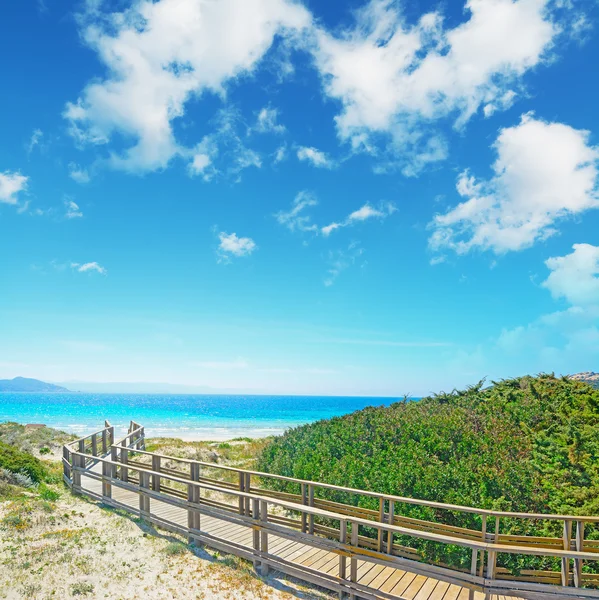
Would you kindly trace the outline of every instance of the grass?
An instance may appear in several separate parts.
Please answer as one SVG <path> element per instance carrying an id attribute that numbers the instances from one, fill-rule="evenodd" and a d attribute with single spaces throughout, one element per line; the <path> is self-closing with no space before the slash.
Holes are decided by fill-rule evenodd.
<path id="1" fill-rule="evenodd" d="M 79 596 L 92 594 L 94 591 L 94 585 L 90 583 L 83 582 L 79 582 L 71 586 L 71 596 Z"/>
<path id="2" fill-rule="evenodd" d="M 188 550 L 187 546 L 182 543 L 178 542 L 170 542 L 165 548 L 165 553 L 170 556 L 173 556 L 185 554 Z"/>

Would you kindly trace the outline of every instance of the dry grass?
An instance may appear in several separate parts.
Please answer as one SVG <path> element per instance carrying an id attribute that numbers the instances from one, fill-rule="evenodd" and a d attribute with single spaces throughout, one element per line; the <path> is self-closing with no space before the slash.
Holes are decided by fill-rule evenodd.
<path id="1" fill-rule="evenodd" d="M 132 516 L 71 495 L 61 484 L 51 484 L 29 489 L 6 483 L 0 499 L 0 598 L 36 600 L 91 598 L 162 600 L 199 600 L 277 600 L 299 598 L 328 598 L 327 593 L 303 587 L 301 583 L 290 581 L 275 573 L 265 579 L 258 576 L 247 561 L 208 549 L 191 547 L 183 538 L 154 528 Z M 200 453 L 215 452 L 218 464 L 252 465 L 253 455 L 262 442 L 239 441 L 226 444 L 193 442 L 186 443 L 175 440 L 152 440 L 152 450 L 194 458 Z"/>

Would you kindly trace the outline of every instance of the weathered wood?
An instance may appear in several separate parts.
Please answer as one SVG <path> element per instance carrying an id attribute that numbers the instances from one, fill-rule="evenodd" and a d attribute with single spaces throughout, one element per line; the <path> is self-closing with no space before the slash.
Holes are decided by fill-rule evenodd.
<path id="1" fill-rule="evenodd" d="M 439 600 L 425 595 L 439 588 L 441 598 L 451 585 L 460 586 L 472 596 L 480 593 L 518 596 L 538 600 L 549 598 L 599 598 L 583 586 L 599 584 L 599 577 L 581 572 L 584 560 L 599 560 L 599 542 L 591 542 L 586 547 L 584 539 L 585 516 L 564 519 L 564 539 L 527 536 L 500 535 L 499 524 L 502 513 L 470 511 L 481 516 L 482 528 L 478 531 L 395 515 L 396 496 L 366 493 L 378 499 L 378 511 L 315 498 L 316 487 L 341 490 L 345 488 L 298 480 L 301 494 L 260 489 L 256 472 L 230 468 L 223 469 L 238 474 L 238 484 L 199 476 L 202 462 L 166 457 L 171 461 L 189 465 L 187 469 L 162 467 L 162 455 L 139 450 L 144 445 L 145 429 L 131 421 L 129 435 L 110 448 L 110 459 L 97 455 L 99 436 L 103 447 L 112 438 L 108 428 L 65 446 L 63 456 L 64 481 L 74 489 L 111 505 L 137 511 L 144 518 L 200 542 L 227 548 L 240 556 L 249 557 L 264 576 L 270 568 L 278 568 L 353 598 L 397 598 L 401 595 L 418 600 Z M 417 552 L 394 543 L 394 535 L 471 548 L 472 560 L 470 573 L 421 561 Z M 561 572 L 529 571 L 514 575 L 496 567 L 498 553 L 557 557 L 563 562 Z M 200 515 L 222 522 L 220 538 L 200 528 Z M 283 543 L 299 549 L 284 560 L 276 550 Z M 227 537 L 232 528 L 240 528 L 236 536 L 246 540 L 246 548 Z M 495 520 L 495 532 L 487 534 L 487 520 L 490 514 Z M 379 576 L 386 568 L 396 574 L 385 583 Z M 151 466 L 135 458 L 137 454 L 151 455 Z M 94 492 L 82 485 L 82 480 L 98 482 Z M 120 502 L 122 493 L 139 500 L 128 504 Z M 375 529 L 375 537 L 359 536 L 361 525 L 366 533 Z M 378 581 L 376 588 L 369 586 L 363 576 L 372 571 L 369 582 Z M 572 559 L 574 563 L 574 588 L 568 571 Z M 576 542 L 571 541 L 572 522 L 576 522 Z M 234 505 L 220 500 L 224 496 L 233 499 Z M 338 561 L 338 575 L 329 571 Z M 336 522 L 341 525 L 338 531 L 329 525 Z M 201 500 L 202 488 L 210 497 Z M 156 501 L 156 509 L 150 506 L 151 499 Z M 222 468 L 208 463 L 210 469 Z M 352 536 L 348 544 L 348 526 Z M 74 444 L 79 451 L 70 451 Z M 113 498 L 117 489 L 119 500 Z"/>

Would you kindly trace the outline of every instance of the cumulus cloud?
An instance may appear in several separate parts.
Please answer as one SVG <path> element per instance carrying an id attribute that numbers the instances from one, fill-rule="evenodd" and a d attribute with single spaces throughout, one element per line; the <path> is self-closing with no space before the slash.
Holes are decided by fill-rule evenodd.
<path id="1" fill-rule="evenodd" d="M 281 134 L 285 132 L 285 126 L 278 122 L 279 113 L 278 109 L 267 106 L 261 109 L 257 115 L 256 122 L 251 131 L 255 131 L 259 133 L 270 133 Z"/>
<path id="2" fill-rule="evenodd" d="M 447 26 L 440 11 L 425 14 L 414 24 L 409 24 L 400 11 L 401 4 L 390 0 L 373 0 L 356 13 L 356 25 L 335 34 L 321 28 L 317 30 L 315 56 L 317 66 L 321 73 L 326 94 L 340 101 L 343 109 L 335 119 L 339 137 L 357 150 L 375 151 L 382 143 L 409 176 L 415 174 L 427 164 L 445 158 L 446 148 L 433 124 L 441 118 L 453 118 L 455 126 L 462 127 L 482 106 L 486 116 L 509 107 L 514 100 L 522 75 L 548 57 L 557 36 L 561 31 L 572 31 L 574 20 L 580 18 L 580 12 L 572 10 L 569 3 L 546 0 L 467 0 L 465 7 L 466 20 L 452 27 Z"/>
<path id="3" fill-rule="evenodd" d="M 300 146 L 297 151 L 297 156 L 300 161 L 305 161 L 309 162 L 314 166 L 320 168 L 332 169 L 335 165 L 334 161 L 329 158 L 327 154 L 313 147 Z"/>
<path id="4" fill-rule="evenodd" d="M 76 271 L 81 273 L 92 272 L 96 272 L 103 275 L 107 274 L 107 270 L 96 262 L 80 263 L 76 263 L 74 262 L 69 266 Z"/>
<path id="5" fill-rule="evenodd" d="M 554 298 L 564 298 L 568 303 L 582 307 L 593 305 L 599 306 L 599 247 L 588 244 L 574 244 L 572 253 L 562 257 L 551 257 L 545 263 L 551 272 L 542 285 L 548 289 Z"/>
<path id="6" fill-rule="evenodd" d="M 250 237 L 239 237 L 234 233 L 228 234 L 223 231 L 218 233 L 219 244 L 218 251 L 218 258 L 219 262 L 229 262 L 233 256 L 238 257 L 248 256 L 257 249 L 256 243 Z"/>
<path id="7" fill-rule="evenodd" d="M 278 223 L 286 227 L 292 231 L 310 231 L 314 232 L 318 231 L 318 227 L 311 221 L 311 217 L 305 213 L 306 209 L 317 205 L 318 201 L 312 193 L 307 191 L 301 191 L 296 196 L 293 201 L 291 208 L 287 211 L 280 211 L 274 215 Z"/>
<path id="8" fill-rule="evenodd" d="M 6 172 L 0 172 L 0 203 L 5 203 L 14 205 L 18 204 L 18 198 L 19 194 L 27 189 L 28 183 L 28 177 L 22 175 L 18 172 L 4 171 Z"/>
<path id="9" fill-rule="evenodd" d="M 89 183 L 91 179 L 90 175 L 87 169 L 81 167 L 75 163 L 69 163 L 69 175 L 71 179 L 78 183 L 83 184 Z"/>
<path id="10" fill-rule="evenodd" d="M 531 114 L 523 116 L 519 125 L 501 130 L 494 146 L 498 157 L 493 166 L 494 176 L 488 180 L 478 180 L 467 171 L 458 176 L 457 191 L 465 200 L 444 214 L 436 215 L 431 225 L 433 232 L 429 241 L 433 250 L 451 249 L 462 255 L 475 248 L 492 251 L 498 254 L 523 249 L 556 233 L 556 225 L 559 220 L 599 206 L 598 181 L 599 150 L 589 145 L 587 132 L 559 123 L 551 123 L 536 119 Z"/>
<path id="11" fill-rule="evenodd" d="M 187 102 L 205 92 L 223 95 L 229 82 L 244 74 L 251 73 L 271 46 L 276 35 L 299 31 L 311 24 L 311 16 L 302 6 L 288 0 L 224 0 L 220 1 L 180 0 L 136 0 L 131 7 L 119 13 L 102 14 L 96 2 L 81 19 L 83 39 L 98 55 L 108 71 L 106 78 L 88 83 L 77 100 L 66 104 L 64 115 L 70 125 L 70 131 L 79 144 L 103 145 L 115 139 L 124 140 L 122 150 L 109 152 L 109 162 L 114 168 L 142 172 L 166 167 L 171 159 L 178 154 L 188 155 L 188 149 L 182 148 L 173 131 L 173 120 L 184 116 Z"/>
<path id="12" fill-rule="evenodd" d="M 332 231 L 374 218 L 382 220 L 394 213 L 397 209 L 394 204 L 386 202 L 388 203 L 382 203 L 377 209 L 369 203 L 367 203 L 357 210 L 350 213 L 346 219 L 340 222 L 334 222 L 321 228 L 321 233 L 327 237 Z"/>
<path id="13" fill-rule="evenodd" d="M 83 217 L 83 213 L 81 211 L 79 206 L 71 199 L 67 198 L 64 202 L 65 208 L 66 209 L 65 216 L 68 219 L 80 218 Z"/>

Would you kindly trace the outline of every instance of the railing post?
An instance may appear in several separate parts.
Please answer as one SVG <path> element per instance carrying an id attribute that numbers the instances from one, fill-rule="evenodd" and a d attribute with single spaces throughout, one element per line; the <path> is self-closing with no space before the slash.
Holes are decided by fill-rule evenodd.
<path id="1" fill-rule="evenodd" d="M 259 502 L 257 498 L 252 499 L 252 516 L 254 520 L 253 533 L 253 540 L 254 558 L 253 562 L 254 568 L 256 571 L 261 564 L 259 559 L 260 545 L 260 530 L 258 524 L 259 519 L 260 521 L 259 506 Z"/>
<path id="2" fill-rule="evenodd" d="M 150 485 L 150 476 L 146 473 L 140 470 L 139 475 L 139 502 L 140 518 L 144 519 L 150 517 L 150 497 L 146 494 L 144 490 L 149 489 Z"/>
<path id="3" fill-rule="evenodd" d="M 190 507 L 188 510 L 188 528 L 191 530 L 200 530 L 201 526 L 201 516 L 198 510 L 194 510 Z M 198 485 L 188 484 L 188 501 L 199 506 L 201 500 L 200 495 L 201 490 Z M 190 468 L 190 477 L 191 481 L 198 482 L 199 480 L 199 469 L 200 465 L 196 463 L 191 463 Z M 193 541 L 193 537 L 190 533 L 189 539 L 190 543 Z"/>
<path id="4" fill-rule="evenodd" d="M 239 481 L 239 491 L 244 493 L 245 489 L 245 479 L 243 471 L 238 471 Z M 245 509 L 245 501 L 244 497 L 240 495 L 238 500 L 239 504 L 239 514 L 243 516 Z"/>
<path id="5" fill-rule="evenodd" d="M 268 521 L 268 505 L 267 501 L 261 501 L 260 506 L 260 516 L 263 528 L 261 532 L 260 549 L 262 554 L 268 554 L 268 531 L 264 528 Z M 261 561 L 260 575 L 264 577 L 268 576 L 269 570 L 269 566 L 267 562 Z"/>
<path id="6" fill-rule="evenodd" d="M 314 487 L 312 484 L 308 484 L 308 504 L 310 507 L 314 507 Z M 310 514 L 308 519 L 309 523 L 308 526 L 309 530 L 309 534 L 314 534 L 314 515 Z"/>
<path id="7" fill-rule="evenodd" d="M 111 445 L 110 451 L 111 461 L 111 476 L 113 479 L 117 479 L 118 473 L 117 474 L 118 464 L 118 451 L 117 446 Z"/>
<path id="8" fill-rule="evenodd" d="M 339 556 L 339 571 L 338 576 L 340 580 L 346 579 L 347 562 L 346 557 L 345 550 L 342 550 L 342 552 Z M 345 545 L 347 541 L 347 521 L 343 519 L 340 519 L 340 535 L 339 540 L 341 544 Z M 339 599 L 342 600 L 345 592 L 341 591 L 339 593 Z"/>
<path id="9" fill-rule="evenodd" d="M 103 457 L 107 452 L 107 429 L 103 429 L 101 433 L 102 453 Z"/>
<path id="10" fill-rule="evenodd" d="M 385 523 L 385 498 L 381 497 L 379 500 L 379 523 Z M 382 528 L 379 528 L 377 536 L 378 542 L 378 551 L 382 553 L 384 550 L 384 532 Z"/>
<path id="11" fill-rule="evenodd" d="M 493 550 L 489 550 L 487 557 L 487 567 L 486 578 L 489 580 L 494 580 L 495 578 L 496 563 L 497 557 L 497 552 Z"/>
<path id="12" fill-rule="evenodd" d="M 394 520 L 395 504 L 394 500 L 389 500 L 389 524 L 392 525 L 394 524 Z M 391 555 L 393 554 L 393 531 L 388 531 L 387 553 Z"/>
<path id="13" fill-rule="evenodd" d="M 358 560 L 356 556 L 352 553 L 350 560 L 350 579 L 352 583 L 357 583 Z M 359 528 L 358 523 L 352 522 L 351 529 L 351 545 L 356 548 L 358 547 L 358 534 Z M 355 600 L 356 596 L 352 592 L 350 595 L 350 600 Z"/>
<path id="14" fill-rule="evenodd" d="M 569 551 L 571 550 L 571 541 L 572 525 L 571 521 L 564 520 L 563 529 L 563 549 Z M 570 558 L 562 558 L 561 563 L 561 580 L 562 586 L 566 587 L 569 586 L 569 582 L 570 578 L 569 574 L 570 566 Z"/>
<path id="15" fill-rule="evenodd" d="M 71 475 L 72 469 L 70 451 L 66 444 L 63 448 L 63 476 L 65 479 L 65 483 L 70 487 L 72 487 L 72 482 Z"/>
<path id="16" fill-rule="evenodd" d="M 72 455 L 72 489 L 73 493 L 77 494 L 81 494 L 81 472 L 79 469 L 82 463 L 85 465 L 85 457 L 79 454 Z"/>
<path id="17" fill-rule="evenodd" d="M 302 505 L 307 505 L 307 489 L 305 483 L 301 483 L 301 491 Z M 301 532 L 306 534 L 307 528 L 307 516 L 305 512 L 302 512 L 301 517 Z"/>
<path id="18" fill-rule="evenodd" d="M 121 480 L 124 482 L 128 482 L 129 478 L 128 477 L 128 468 L 124 465 L 127 465 L 129 460 L 128 453 L 128 449 L 126 445 L 126 440 L 123 440 L 120 452 L 121 472 Z"/>
<path id="19" fill-rule="evenodd" d="M 482 524 L 481 528 L 482 536 L 482 541 L 486 543 L 486 538 L 487 516 L 482 514 Z M 479 554 L 480 558 L 479 576 L 483 577 L 484 569 L 484 564 L 485 554 L 484 550 L 480 550 Z"/>
<path id="20" fill-rule="evenodd" d="M 114 443 L 114 426 L 110 426 L 108 430 L 109 444 L 111 447 Z"/>
<path id="21" fill-rule="evenodd" d="M 91 437 L 91 450 L 92 456 L 96 457 L 97 455 L 97 435 L 95 432 Z"/>
<path id="22" fill-rule="evenodd" d="M 249 494 L 251 491 L 251 477 L 250 473 L 245 473 L 245 492 Z M 245 504 L 246 509 L 245 510 L 245 514 L 249 516 L 252 514 L 251 499 L 248 497 Z"/>
<path id="23" fill-rule="evenodd" d="M 110 463 L 102 461 L 102 493 L 103 499 L 107 499 L 111 498 L 112 494 L 112 488 L 111 483 L 106 479 L 111 476 L 112 466 Z"/>
<path id="24" fill-rule="evenodd" d="M 577 552 L 582 552 L 584 547 L 584 527 L 585 525 L 583 521 L 576 521 L 576 542 L 575 546 Z M 574 583 L 575 587 L 582 587 L 582 569 L 583 563 L 582 559 L 575 558 L 574 563 Z"/>
<path id="25" fill-rule="evenodd" d="M 152 471 L 157 472 L 155 473 L 160 473 L 161 469 L 161 457 L 157 455 L 152 455 Z M 152 490 L 160 493 L 160 475 L 152 475 Z"/>

